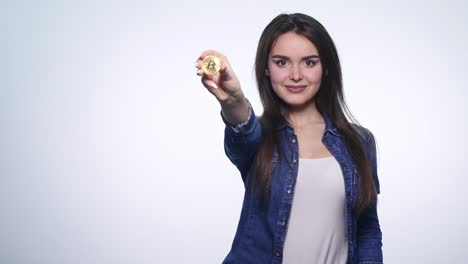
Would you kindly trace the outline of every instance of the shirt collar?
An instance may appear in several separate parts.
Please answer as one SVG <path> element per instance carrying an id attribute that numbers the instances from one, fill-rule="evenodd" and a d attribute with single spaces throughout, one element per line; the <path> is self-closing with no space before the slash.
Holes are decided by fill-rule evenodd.
<path id="1" fill-rule="evenodd" d="M 340 137 L 344 138 L 343 137 L 340 132 L 335 126 L 332 121 L 332 120 L 329 116 L 325 115 L 324 114 L 325 124 L 325 128 L 324 135 L 327 132 L 331 133 L 336 136 Z"/>
<path id="2" fill-rule="evenodd" d="M 343 137 L 339 130 L 336 128 L 331 119 L 328 115 L 324 114 L 323 113 L 323 117 L 325 121 L 325 127 L 324 134 L 325 136 L 327 132 L 339 137 Z M 292 131 L 293 128 L 291 124 L 283 117 L 281 121 L 279 123 L 276 128 L 278 130 L 289 127 Z"/>

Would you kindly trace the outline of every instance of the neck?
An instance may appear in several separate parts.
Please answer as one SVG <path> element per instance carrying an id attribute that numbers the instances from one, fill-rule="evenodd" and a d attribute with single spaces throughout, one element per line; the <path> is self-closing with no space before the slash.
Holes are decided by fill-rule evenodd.
<path id="1" fill-rule="evenodd" d="M 310 101 L 312 102 L 299 106 L 289 106 L 287 112 L 287 118 L 291 125 L 296 128 L 300 128 L 308 125 L 322 123 L 324 122 L 324 119 L 316 107 L 315 100 Z"/>

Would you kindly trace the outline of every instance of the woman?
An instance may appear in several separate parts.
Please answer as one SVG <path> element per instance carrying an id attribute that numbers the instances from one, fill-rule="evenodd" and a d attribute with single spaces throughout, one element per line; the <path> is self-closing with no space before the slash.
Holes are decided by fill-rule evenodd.
<path id="1" fill-rule="evenodd" d="M 352 120 L 343 96 L 340 63 L 336 49 L 331 38 L 323 26 L 312 17 L 302 14 L 281 14 L 272 20 L 262 33 L 257 50 L 255 66 L 258 89 L 264 109 L 263 116 L 257 117 L 249 102 L 244 96 L 239 82 L 227 58 L 220 53 L 212 50 L 203 52 L 195 64 L 203 84 L 221 104 L 221 117 L 225 124 L 225 151 L 227 156 L 240 171 L 245 187 L 244 201 L 236 234 L 230 251 L 222 263 L 382 263 L 382 235 L 377 214 L 377 195 L 380 191 L 377 174 L 375 141 L 370 130 L 346 120 L 345 111 Z M 201 69 L 203 59 L 210 54 L 220 58 L 220 72 L 214 75 L 206 75 Z"/>

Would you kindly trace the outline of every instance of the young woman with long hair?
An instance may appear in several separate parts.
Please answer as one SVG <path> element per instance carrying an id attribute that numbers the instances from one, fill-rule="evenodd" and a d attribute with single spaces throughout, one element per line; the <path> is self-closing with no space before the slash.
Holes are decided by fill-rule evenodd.
<path id="1" fill-rule="evenodd" d="M 382 263 L 382 236 L 377 213 L 377 196 L 380 192 L 376 160 L 376 145 L 372 132 L 359 125 L 347 107 L 343 93 L 341 67 L 337 51 L 330 36 L 322 24 L 310 16 L 297 13 L 277 15 L 263 31 L 258 45 L 255 63 L 257 85 L 263 108 L 263 114 L 257 117 L 249 101 L 244 95 L 239 82 L 226 56 L 214 50 L 204 51 L 197 60 L 196 66 L 203 85 L 214 95 L 221 105 L 221 118 L 225 124 L 224 150 L 227 156 L 239 170 L 245 187 L 244 199 L 239 222 L 231 249 L 222 263 Z M 210 54 L 220 59 L 220 71 L 213 76 L 202 72 L 202 62 Z"/>

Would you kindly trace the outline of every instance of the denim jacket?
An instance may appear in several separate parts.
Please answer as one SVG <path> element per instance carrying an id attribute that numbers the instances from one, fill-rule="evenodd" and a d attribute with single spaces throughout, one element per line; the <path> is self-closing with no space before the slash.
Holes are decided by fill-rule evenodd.
<path id="1" fill-rule="evenodd" d="M 272 161 L 273 171 L 272 175 L 269 202 L 267 207 L 261 207 L 257 198 L 251 191 L 251 177 L 247 177 L 249 169 L 252 164 L 261 139 L 261 125 L 249 102 L 249 118 L 243 125 L 232 125 L 227 122 L 221 112 L 222 119 L 225 124 L 224 146 L 225 152 L 230 161 L 238 168 L 245 186 L 243 204 L 238 225 L 231 249 L 222 263 L 227 264 L 233 263 L 238 264 L 282 264 L 283 249 L 293 198 L 296 178 L 298 171 L 298 162 L 299 156 L 297 140 L 293 127 L 287 121 L 276 126 L 280 131 L 280 139 L 285 158 L 279 158 L 277 149 L 275 148 Z M 376 206 L 368 208 L 357 219 L 352 210 L 352 205 L 358 194 L 359 175 L 344 144 L 343 137 L 328 117 L 324 116 L 326 126 L 321 140 L 338 162 L 341 168 L 345 183 L 346 203 L 346 229 L 348 240 L 348 257 L 347 264 L 358 264 L 383 263 L 382 248 L 382 235 L 379 223 Z M 379 181 L 377 176 L 375 144 L 372 138 L 368 139 L 360 132 L 361 138 L 371 159 L 372 171 L 377 192 L 380 193 Z M 359 132 L 366 128 L 355 125 Z"/>

